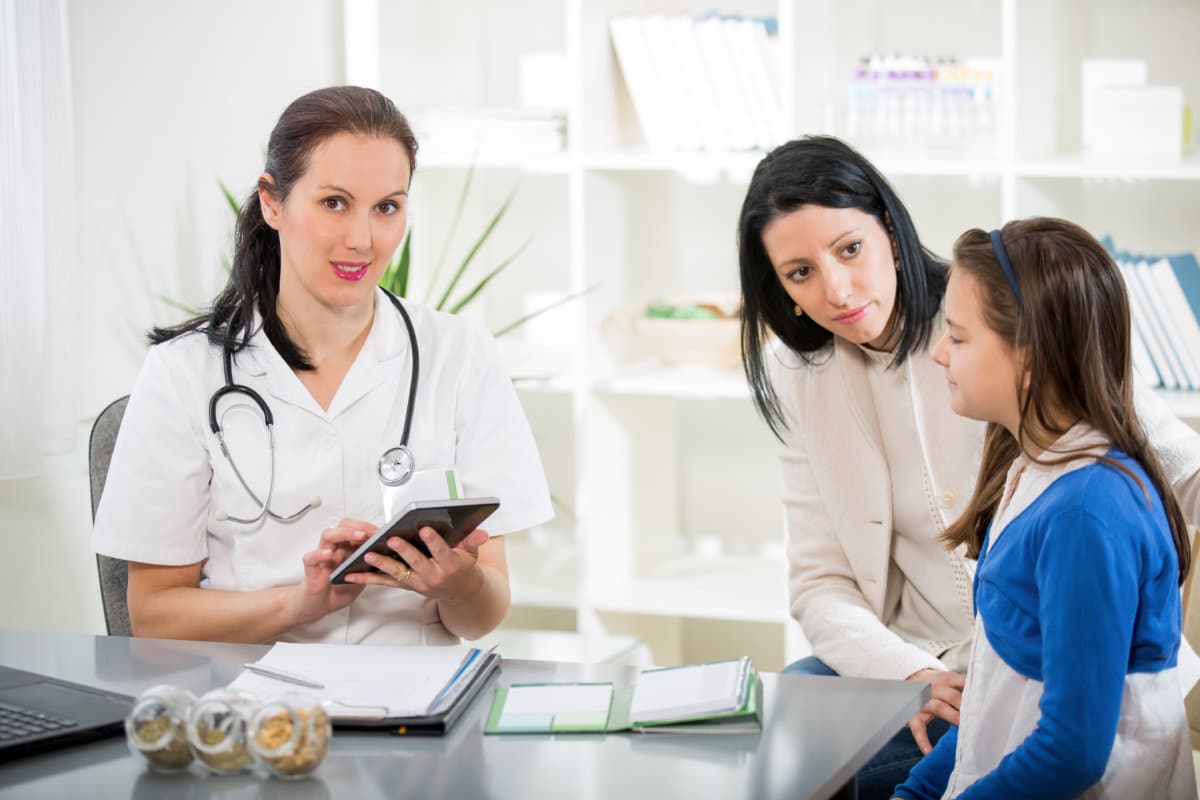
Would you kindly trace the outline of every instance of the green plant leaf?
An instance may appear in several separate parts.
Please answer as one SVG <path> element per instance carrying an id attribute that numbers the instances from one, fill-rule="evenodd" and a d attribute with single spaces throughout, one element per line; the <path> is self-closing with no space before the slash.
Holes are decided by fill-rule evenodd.
<path id="1" fill-rule="evenodd" d="M 457 314 L 468 304 L 486 287 L 488 283 L 506 268 L 525 250 L 532 241 L 532 236 L 519 246 L 517 250 L 488 273 L 460 300 L 450 308 L 450 313 Z"/>
<path id="2" fill-rule="evenodd" d="M 541 308 L 522 316 L 492 334 L 494 338 L 498 338 L 516 329 L 527 322 L 557 307 L 589 293 L 595 289 L 600 284 L 595 284 L 583 290 L 568 295 Z"/>
<path id="3" fill-rule="evenodd" d="M 475 158 L 473 156 L 459 196 L 458 204 L 451 220 L 450 226 L 443 244 L 441 252 L 436 262 L 428 284 L 426 290 L 423 302 L 428 304 L 445 263 L 451 242 L 455 239 L 455 235 L 459 226 L 476 170 Z"/>
<path id="4" fill-rule="evenodd" d="M 381 277 L 379 285 L 399 297 L 406 297 L 411 265 L 411 247 L 412 229 L 410 228 L 406 235 L 402 246 L 398 254 L 389 265 Z"/>
<path id="5" fill-rule="evenodd" d="M 487 225 L 484 230 L 471 248 L 458 268 L 435 308 L 441 311 L 448 301 L 450 295 L 475 256 L 491 234 L 510 206 L 517 191 L 515 186 Z"/>
<path id="6" fill-rule="evenodd" d="M 573 508 L 567 504 L 560 498 L 551 492 L 550 497 L 552 505 L 562 510 L 572 522 L 576 519 Z"/>
<path id="7" fill-rule="evenodd" d="M 226 201 L 233 212 L 235 217 L 239 216 L 241 212 L 241 205 L 227 187 L 222 181 L 218 181 L 218 183 Z"/>

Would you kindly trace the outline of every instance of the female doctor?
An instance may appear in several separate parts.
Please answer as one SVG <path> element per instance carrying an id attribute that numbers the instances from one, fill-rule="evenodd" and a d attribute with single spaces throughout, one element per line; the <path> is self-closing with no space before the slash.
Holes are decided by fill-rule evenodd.
<path id="1" fill-rule="evenodd" d="M 394 298 L 376 286 L 406 230 L 407 201 L 418 146 L 408 123 L 391 101 L 372 89 L 337 87 L 314 91 L 289 104 L 270 135 L 265 168 L 237 221 L 231 279 L 208 313 L 171 329 L 156 329 L 121 425 L 94 530 L 95 551 L 129 561 L 128 600 L 133 631 L 140 636 L 250 642 L 297 641 L 447 644 L 484 635 L 502 620 L 510 602 L 503 534 L 537 525 L 552 516 L 545 476 L 527 423 L 492 338 L 475 323 Z M 349 585 L 330 585 L 330 572 L 390 513 L 412 499 L 443 499 L 455 491 L 462 496 L 497 496 L 502 503 L 486 526 L 451 549 L 430 529 L 422 530 L 430 558 L 398 538 L 390 541 L 395 557 L 369 557 L 381 571 L 348 576 Z"/>

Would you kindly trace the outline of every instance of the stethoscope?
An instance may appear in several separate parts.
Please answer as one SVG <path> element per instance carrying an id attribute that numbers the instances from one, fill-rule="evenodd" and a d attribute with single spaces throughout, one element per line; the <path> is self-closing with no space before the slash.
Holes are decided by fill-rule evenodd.
<path id="1" fill-rule="evenodd" d="M 273 415 L 268 405 L 255 390 L 243 384 L 234 383 L 232 375 L 232 336 L 223 347 L 223 359 L 225 384 L 210 397 L 208 416 L 211 430 L 218 440 L 221 450 L 242 487 L 261 508 L 254 518 L 238 518 L 220 510 L 214 516 L 219 521 L 229 521 L 240 524 L 255 524 L 267 516 L 279 522 L 288 523 L 295 521 L 321 504 L 321 497 L 315 497 L 301 509 L 286 515 L 277 514 L 270 508 L 275 476 L 275 446 L 273 432 Z M 250 487 L 237 466 L 224 440 L 223 429 L 217 415 L 217 406 L 222 397 L 238 393 L 250 399 L 261 410 L 267 432 L 270 454 L 270 473 L 265 498 L 261 500 Z M 411 377 L 404 424 L 399 445 L 389 448 L 380 456 L 377 469 L 381 483 L 389 487 L 401 486 L 409 480 L 415 469 L 415 459 L 408 445 L 419 376 L 419 350 L 414 326 L 407 311 L 394 295 L 383 290 L 404 321 L 408 334 L 412 356 Z"/>

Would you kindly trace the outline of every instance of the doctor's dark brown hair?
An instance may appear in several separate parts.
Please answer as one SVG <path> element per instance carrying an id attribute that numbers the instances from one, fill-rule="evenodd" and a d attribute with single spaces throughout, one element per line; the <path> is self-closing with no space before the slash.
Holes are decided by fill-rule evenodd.
<path id="1" fill-rule="evenodd" d="M 290 103 L 276 123 L 268 142 L 264 175 L 246 199 L 236 220 L 233 261 L 229 281 L 207 313 L 172 327 L 152 329 L 149 336 L 151 344 L 165 342 L 189 331 L 203 330 L 212 344 L 240 352 L 253 336 L 255 309 L 261 315 L 263 331 L 292 369 L 313 370 L 304 352 L 292 341 L 277 314 L 276 304 L 280 278 L 280 247 L 278 233 L 265 222 L 257 189 L 263 189 L 285 202 L 295 183 L 306 173 L 311 153 L 328 138 L 342 133 L 395 139 L 407 152 L 411 173 L 416 167 L 417 140 L 405 117 L 386 96 L 372 89 L 349 86 L 323 88 L 302 96 Z"/>
<path id="2" fill-rule="evenodd" d="M 1119 269 L 1105 248 L 1083 228 L 1061 219 L 1031 218 L 1007 223 L 1000 233 L 1020 289 L 1020 306 L 1002 270 L 988 233 L 978 229 L 967 230 L 954 244 L 952 271 L 970 275 L 979 290 L 985 324 L 1009 346 L 1024 355 L 1029 389 L 1020 396 L 1020 442 L 998 423 L 988 423 L 977 485 L 964 514 L 945 531 L 941 539 L 950 548 L 966 543 L 968 557 L 978 558 L 982 542 L 1001 500 L 1008 469 L 1021 450 L 1022 443 L 1046 449 L 1035 461 L 1053 466 L 1088 457 L 1079 450 L 1052 449 L 1053 441 L 1078 419 L 1102 433 L 1119 449 L 1141 465 L 1161 499 L 1178 555 L 1180 584 L 1190 571 L 1190 554 L 1186 524 L 1172 489 L 1134 408 L 1129 302 Z M 1125 466 L 1106 456 L 1098 460 L 1127 474 L 1147 493 L 1142 481 Z M 1039 440 L 1037 430 L 1045 431 L 1049 441 Z"/>
<path id="3" fill-rule="evenodd" d="M 742 306 L 741 347 L 745 372 L 758 411 L 778 438 L 786 427 L 777 395 L 769 377 L 767 359 L 775 357 L 768 345 L 771 334 L 808 363 L 827 353 L 834 334 L 806 317 L 798 318 L 766 252 L 761 235 L 769 223 L 808 204 L 839 209 L 853 208 L 872 216 L 891 237 L 898 268 L 895 308 L 901 328 L 891 364 L 896 367 L 928 344 L 946 287 L 947 264 L 923 246 L 908 212 L 891 186 L 871 163 L 852 147 L 833 137 L 813 136 L 788 142 L 765 155 L 754 171 L 740 213 L 737 237 Z"/>

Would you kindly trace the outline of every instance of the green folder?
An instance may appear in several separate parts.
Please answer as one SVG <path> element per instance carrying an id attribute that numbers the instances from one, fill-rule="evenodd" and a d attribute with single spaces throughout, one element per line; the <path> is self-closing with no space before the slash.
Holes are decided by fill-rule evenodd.
<path id="1" fill-rule="evenodd" d="M 610 683 L 560 683 L 518 684 L 497 689 L 483 731 L 488 734 L 602 733 L 622 731 L 649 733 L 754 733 L 761 732 L 762 680 L 747 659 L 644 671 L 635 685 L 617 687 Z M 735 681 L 730 683 L 731 670 L 738 670 Z"/>

